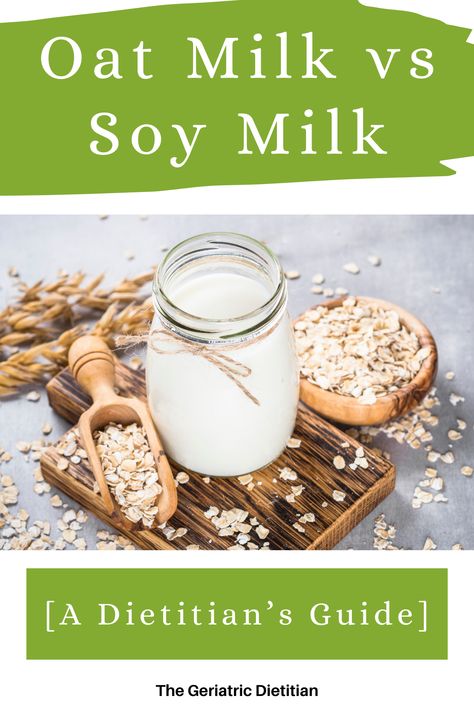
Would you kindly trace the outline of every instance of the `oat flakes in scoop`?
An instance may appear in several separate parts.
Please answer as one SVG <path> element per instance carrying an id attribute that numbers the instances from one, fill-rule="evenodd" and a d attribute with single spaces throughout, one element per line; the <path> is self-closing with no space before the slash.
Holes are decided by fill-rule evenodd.
<path id="1" fill-rule="evenodd" d="M 158 476 L 153 455 L 150 449 L 144 428 L 135 423 L 124 426 L 112 423 L 101 430 L 94 432 L 94 438 L 106 481 L 113 495 L 127 519 L 135 523 L 142 522 L 145 527 L 151 527 L 158 512 L 156 501 L 163 488 L 158 481 Z"/>

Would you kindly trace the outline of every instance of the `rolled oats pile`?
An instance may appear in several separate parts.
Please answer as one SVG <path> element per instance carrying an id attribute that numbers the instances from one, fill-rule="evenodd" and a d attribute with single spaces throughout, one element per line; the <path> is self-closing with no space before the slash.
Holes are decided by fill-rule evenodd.
<path id="1" fill-rule="evenodd" d="M 162 489 L 158 481 L 158 476 L 153 455 L 150 449 L 144 428 L 135 423 L 125 426 L 119 424 L 111 423 L 105 429 L 94 432 L 94 438 L 106 480 L 112 493 L 125 517 L 135 523 L 142 522 L 145 527 L 151 528 L 158 511 L 156 500 Z"/>
<path id="2" fill-rule="evenodd" d="M 419 371 L 423 362 L 429 354 L 429 349 L 421 348 L 417 336 L 403 325 L 395 311 L 384 309 L 375 304 L 360 302 L 351 297 L 344 300 L 341 306 L 330 309 L 322 305 L 307 311 L 295 325 L 296 343 L 301 375 L 310 382 L 325 390 L 358 399 L 362 404 L 374 404 L 376 399 L 396 390 L 410 382 Z"/>

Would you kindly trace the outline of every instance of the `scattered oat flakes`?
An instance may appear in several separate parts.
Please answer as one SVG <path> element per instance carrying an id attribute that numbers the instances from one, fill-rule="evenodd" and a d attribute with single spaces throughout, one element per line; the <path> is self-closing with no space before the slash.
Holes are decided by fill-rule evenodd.
<path id="1" fill-rule="evenodd" d="M 258 525 L 255 530 L 258 536 L 261 540 L 263 540 L 267 538 L 269 534 L 270 531 L 262 525 Z"/>
<path id="2" fill-rule="evenodd" d="M 242 522 L 238 522 L 234 524 L 236 530 L 240 533 L 249 534 L 252 528 L 251 524 Z"/>
<path id="3" fill-rule="evenodd" d="M 346 467 L 346 463 L 345 458 L 340 455 L 338 455 L 334 457 L 333 461 L 334 467 L 338 470 L 342 470 Z"/>
<path id="4" fill-rule="evenodd" d="M 334 490 L 332 493 L 332 497 L 335 501 L 340 502 L 344 501 L 346 494 L 343 492 L 339 490 Z"/>
<path id="5" fill-rule="evenodd" d="M 60 457 L 57 462 L 56 467 L 61 471 L 65 471 L 69 468 L 69 463 L 68 459 L 64 457 Z"/>
<path id="6" fill-rule="evenodd" d="M 16 443 L 16 447 L 19 452 L 26 454 L 30 451 L 31 447 L 31 444 L 27 442 L 24 441 L 20 441 Z"/>
<path id="7" fill-rule="evenodd" d="M 238 508 L 219 511 L 218 507 L 211 507 L 204 515 L 211 520 L 217 531 L 217 535 L 222 538 L 231 538 L 235 537 L 235 544 L 231 545 L 228 549 L 241 549 L 246 545 L 248 549 L 257 549 L 260 547 L 251 540 L 251 534 L 253 530 L 260 540 L 269 536 L 269 530 L 262 526 L 254 516 L 248 521 L 249 512 Z"/>
<path id="8" fill-rule="evenodd" d="M 299 279 L 301 275 L 300 274 L 298 271 L 294 270 L 290 270 L 286 272 L 285 271 L 285 275 L 288 280 L 294 280 Z"/>
<path id="9" fill-rule="evenodd" d="M 470 466 L 463 466 L 460 471 L 463 476 L 470 477 L 472 476 L 474 469 Z"/>
<path id="10" fill-rule="evenodd" d="M 412 501 L 412 508 L 417 509 L 421 508 L 422 505 L 431 503 L 433 501 L 434 497 L 433 493 L 424 490 L 418 486 L 415 489 L 414 495 Z"/>
<path id="11" fill-rule="evenodd" d="M 384 513 L 376 517 L 374 524 L 374 532 L 373 547 L 378 550 L 397 550 L 399 549 L 394 543 L 396 535 L 396 529 L 393 525 L 387 524 Z"/>
<path id="12" fill-rule="evenodd" d="M 306 530 L 299 522 L 296 522 L 292 524 L 293 528 L 299 532 L 301 533 L 305 533 L 305 529 Z"/>
<path id="13" fill-rule="evenodd" d="M 31 402 L 37 402 L 39 401 L 41 396 L 39 392 L 35 390 L 28 392 L 27 396 L 26 394 L 26 399 Z"/>
<path id="14" fill-rule="evenodd" d="M 297 480 L 298 476 L 296 472 L 289 467 L 284 467 L 284 468 L 280 470 L 280 474 L 279 475 L 280 479 L 288 481 L 293 481 Z"/>
<path id="15" fill-rule="evenodd" d="M 323 274 L 319 273 L 316 273 L 312 278 L 312 283 L 318 285 L 320 285 L 324 283 L 325 282 L 325 278 Z"/>
<path id="16" fill-rule="evenodd" d="M 455 407 L 459 404 L 464 402 L 465 398 L 455 393 L 451 393 L 449 397 L 449 403 Z"/>
<path id="17" fill-rule="evenodd" d="M 288 440 L 287 445 L 288 448 L 295 449 L 300 448 L 301 444 L 301 439 L 293 438 L 293 437 Z"/>
<path id="18" fill-rule="evenodd" d="M 452 451 L 448 451 L 448 452 L 441 454 L 440 457 L 441 461 L 445 463 L 446 464 L 453 464 L 455 461 L 455 456 L 453 452 Z"/>
<path id="19" fill-rule="evenodd" d="M 445 378 L 449 381 L 450 381 L 454 380 L 455 376 L 455 373 L 452 371 L 448 371 L 447 373 L 446 371 Z"/>
<path id="20" fill-rule="evenodd" d="M 382 261 L 380 257 L 375 255 L 369 255 L 367 259 L 368 259 L 369 264 L 370 264 L 375 267 L 381 266 L 382 262 Z"/>
<path id="21" fill-rule="evenodd" d="M 67 529 L 63 531 L 63 537 L 66 542 L 71 544 L 76 540 L 77 536 L 76 532 L 71 529 Z"/>
<path id="22" fill-rule="evenodd" d="M 69 509 L 71 510 L 66 511 L 62 518 L 63 522 L 69 525 L 72 521 L 76 520 L 76 513 L 73 509 Z"/>
<path id="23" fill-rule="evenodd" d="M 33 489 L 34 493 L 38 495 L 41 495 L 45 493 L 49 493 L 51 488 L 49 484 L 46 482 L 42 481 L 34 484 Z"/>
<path id="24" fill-rule="evenodd" d="M 296 486 L 291 486 L 291 489 L 294 496 L 297 497 L 301 495 L 305 488 L 303 485 L 300 485 Z"/>
<path id="25" fill-rule="evenodd" d="M 345 271 L 351 274 L 356 275 L 360 273 L 360 269 L 357 264 L 351 262 L 344 265 L 343 268 Z"/>
<path id="26" fill-rule="evenodd" d="M 87 522 L 88 518 L 88 516 L 86 512 L 80 509 L 77 513 L 76 516 L 77 521 L 82 524 Z"/>
<path id="27" fill-rule="evenodd" d="M 436 550 L 437 546 L 432 539 L 433 538 L 427 537 L 424 544 L 423 549 L 424 550 Z"/>
<path id="28" fill-rule="evenodd" d="M 178 472 L 176 475 L 175 480 L 180 484 L 184 484 L 188 483 L 190 478 L 188 474 L 185 472 Z"/>

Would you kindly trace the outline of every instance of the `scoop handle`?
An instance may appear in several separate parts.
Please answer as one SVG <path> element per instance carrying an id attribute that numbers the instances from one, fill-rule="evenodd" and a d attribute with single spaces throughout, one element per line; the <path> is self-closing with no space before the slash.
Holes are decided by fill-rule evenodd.
<path id="1" fill-rule="evenodd" d="M 78 338 L 70 347 L 68 359 L 72 374 L 81 386 L 92 398 L 94 402 L 106 402 L 112 398 L 116 397 L 114 389 L 115 379 L 115 366 L 112 352 L 103 339 L 97 336 L 88 335 Z"/>

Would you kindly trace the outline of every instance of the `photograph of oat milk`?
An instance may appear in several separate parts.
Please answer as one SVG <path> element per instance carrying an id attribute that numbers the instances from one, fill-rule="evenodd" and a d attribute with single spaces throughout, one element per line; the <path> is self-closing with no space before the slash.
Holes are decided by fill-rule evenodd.
<path id="1" fill-rule="evenodd" d="M 1 216 L 0 221 L 0 550 L 303 550 L 326 549 L 474 549 L 472 441 L 473 437 L 472 330 L 474 218 L 465 216 Z"/>

